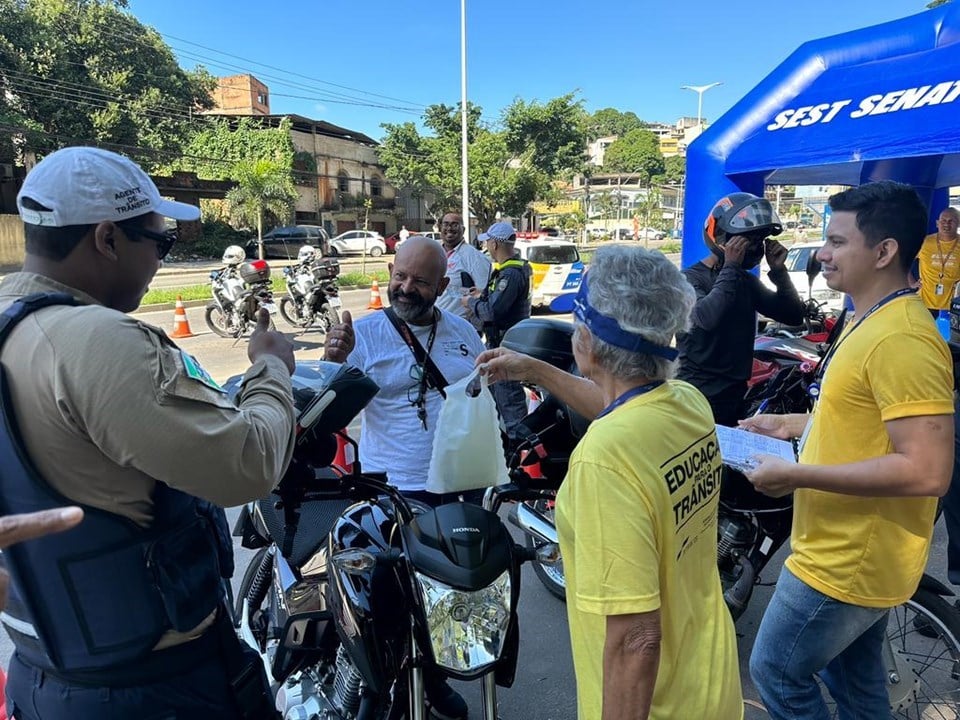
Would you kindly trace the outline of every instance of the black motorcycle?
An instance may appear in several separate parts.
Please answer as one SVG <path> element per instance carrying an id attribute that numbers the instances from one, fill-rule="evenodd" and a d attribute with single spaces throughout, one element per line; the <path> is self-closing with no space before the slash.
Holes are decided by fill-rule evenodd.
<path id="1" fill-rule="evenodd" d="M 258 550 L 246 570 L 237 597 L 238 634 L 260 654 L 276 691 L 277 708 L 284 718 L 340 718 L 352 720 L 424 720 L 428 708 L 424 690 L 424 670 L 460 680 L 481 680 L 484 720 L 497 719 L 496 685 L 510 687 L 514 678 L 519 638 L 517 615 L 521 563 L 536 554 L 514 543 L 496 512 L 501 503 L 535 497 L 538 491 L 519 473 L 518 482 L 488 491 L 483 507 L 459 502 L 433 508 L 408 500 L 382 479 L 363 475 L 357 462 L 351 475 L 330 468 L 337 449 L 335 430 L 347 426 L 379 388 L 355 368 L 321 362 L 298 365 L 293 379 L 299 415 L 295 459 L 272 496 L 246 505 L 234 529 L 245 547 Z M 226 385 L 235 391 L 240 378 L 234 378 Z M 556 550 L 540 550 L 541 558 Z"/>
<path id="2" fill-rule="evenodd" d="M 273 301 L 270 267 L 265 260 L 253 260 L 243 262 L 237 266 L 229 265 L 210 272 L 210 277 L 213 299 L 205 308 L 205 320 L 208 327 L 219 336 L 227 338 L 238 338 L 256 325 L 256 316 L 261 307 L 267 309 L 271 316 L 270 329 L 274 329 L 273 315 L 277 314 L 277 308 Z"/>
<path id="3" fill-rule="evenodd" d="M 892 716 L 899 718 L 960 718 L 960 614 L 945 598 L 954 595 L 945 585 L 925 574 L 911 599 L 891 610 L 884 650 Z M 735 621 L 743 614 L 768 562 L 790 536 L 792 521 L 792 497 L 770 498 L 756 491 L 742 474 L 725 467 L 718 512 L 717 558 L 725 601 Z M 524 470 L 559 486 L 567 470 L 570 455 L 587 428 L 588 422 L 544 392 L 542 403 L 524 419 L 521 435 L 527 439 L 517 445 L 510 464 L 513 472 Z M 766 381 L 752 388 L 749 400 L 754 412 L 788 413 L 810 411 L 809 385 L 815 372 L 823 346 L 800 339 L 779 339 L 767 344 L 759 340 L 758 357 L 776 363 L 775 371 Z M 570 344 L 573 327 L 568 323 L 547 318 L 532 318 L 515 325 L 504 337 L 503 346 L 546 361 L 566 371 L 576 372 Z M 557 543 L 552 497 L 546 496 L 516 505 L 509 518 L 524 532 L 529 550 Z M 555 597 L 566 598 L 562 561 L 544 565 L 534 560 L 534 568 L 541 582 Z"/>
<path id="4" fill-rule="evenodd" d="M 339 262 L 335 259 L 311 260 L 292 266 L 285 267 L 283 271 L 287 287 L 287 295 L 280 300 L 279 309 L 281 314 L 287 322 L 296 327 L 307 329 L 316 323 L 323 333 L 327 333 L 332 327 L 340 322 L 338 311 L 342 304 L 336 279 L 340 270 Z"/>

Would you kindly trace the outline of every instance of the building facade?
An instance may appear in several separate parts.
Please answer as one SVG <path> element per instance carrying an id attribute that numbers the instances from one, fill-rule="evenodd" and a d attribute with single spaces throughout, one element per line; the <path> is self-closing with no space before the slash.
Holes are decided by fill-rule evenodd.
<path id="1" fill-rule="evenodd" d="M 213 96 L 215 107 L 208 113 L 233 117 L 247 116 L 267 127 L 278 127 L 285 118 L 291 122 L 291 139 L 295 150 L 294 167 L 294 182 L 298 194 L 293 221 L 298 224 L 322 224 L 331 236 L 356 228 L 367 228 L 385 235 L 395 232 L 404 220 L 404 204 L 398 204 L 398 192 L 385 178 L 384 169 L 377 156 L 378 142 L 363 134 L 330 123 L 293 114 L 270 114 L 269 88 L 251 74 L 220 78 Z"/>
<path id="2" fill-rule="evenodd" d="M 252 75 L 244 74 L 218 78 L 218 83 L 212 94 L 214 106 L 207 114 L 265 116 L 270 114 L 269 93 L 268 87 Z"/>

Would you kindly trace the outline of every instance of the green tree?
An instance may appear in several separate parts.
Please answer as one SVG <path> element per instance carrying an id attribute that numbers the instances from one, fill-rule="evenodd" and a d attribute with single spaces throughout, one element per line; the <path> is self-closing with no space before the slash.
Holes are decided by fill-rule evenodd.
<path id="1" fill-rule="evenodd" d="M 582 138 L 577 142 L 579 126 L 573 129 L 560 127 L 566 122 L 578 118 L 579 104 L 571 94 L 545 104 L 516 102 L 503 114 L 504 130 L 498 130 L 482 123 L 480 107 L 468 105 L 469 207 L 482 227 L 493 223 L 498 212 L 515 217 L 523 214 L 531 201 L 551 192 L 551 181 L 555 174 L 570 173 L 582 164 Z M 379 159 L 385 165 L 387 178 L 398 187 L 406 187 L 417 193 L 431 193 L 436 201 L 428 208 L 433 214 L 444 208 L 460 206 L 461 182 L 460 135 L 460 115 L 458 106 L 432 105 L 425 111 L 422 122 L 431 135 L 422 135 L 414 123 L 384 124 L 385 136 L 378 151 Z"/>
<path id="2" fill-rule="evenodd" d="M 593 113 L 586 122 L 588 140 L 592 141 L 601 137 L 616 136 L 621 137 L 633 130 L 645 127 L 645 123 L 632 111 L 622 112 L 613 108 L 604 108 Z"/>
<path id="3" fill-rule="evenodd" d="M 264 254 L 262 232 L 265 215 L 270 214 L 281 221 L 289 216 L 297 197 L 290 173 L 274 161 L 266 159 L 239 161 L 230 173 L 238 185 L 227 192 L 226 198 L 233 220 L 244 225 L 255 225 L 257 229 L 258 245 L 258 256 L 263 260 Z"/>
<path id="4" fill-rule="evenodd" d="M 256 120 L 248 117 L 236 118 L 217 117 L 204 119 L 196 124 L 185 143 L 183 156 L 171 163 L 164 170 L 194 171 L 201 179 L 223 180 L 231 178 L 236 164 L 244 160 L 269 160 L 288 173 L 293 170 L 295 157 L 300 158 L 298 169 L 315 180 L 316 166 L 312 156 L 303 157 L 296 152 L 290 131 L 292 122 L 287 118 L 282 119 L 277 127 L 264 126 Z"/>
<path id="5" fill-rule="evenodd" d="M 664 172 L 662 176 L 661 182 L 668 184 L 679 184 L 683 179 L 685 175 L 685 156 L 676 155 L 664 158 Z"/>
<path id="6" fill-rule="evenodd" d="M 536 101 L 528 103 L 518 98 L 503 112 L 502 122 L 509 151 L 526 165 L 538 169 L 550 177 L 569 175 L 580 170 L 585 162 L 584 147 L 586 143 L 586 116 L 581 101 L 577 100 L 573 92 L 542 104 Z"/>
<path id="7" fill-rule="evenodd" d="M 67 144 L 82 142 L 113 145 L 151 167 L 166 157 L 179 154 L 197 112 L 212 105 L 210 94 L 217 81 L 203 69 L 184 71 L 160 35 L 127 12 L 125 0 L 0 0 L 0 124 L 3 128 L 1 152 L 12 158 L 14 142 L 21 150 L 45 152 Z"/>
<path id="8" fill-rule="evenodd" d="M 799 237 L 800 231 L 798 227 L 803 211 L 803 206 L 802 201 L 797 201 L 791 203 L 784 208 L 786 215 L 797 223 L 794 227 L 794 234 Z"/>
<path id="9" fill-rule="evenodd" d="M 621 205 L 621 201 L 619 195 L 614 191 L 605 191 L 598 194 L 595 198 L 594 203 L 596 209 L 599 213 L 606 229 L 609 230 L 609 220 L 611 216 L 617 215 Z"/>
<path id="10" fill-rule="evenodd" d="M 656 177 L 663 176 L 665 169 L 664 159 L 660 151 L 658 138 L 651 131 L 639 128 L 630 131 L 611 144 L 604 154 L 604 170 L 611 173 L 630 174 L 637 178 L 639 184 L 648 185 Z"/>
<path id="11" fill-rule="evenodd" d="M 937 7 L 946 4 L 952 1 L 950 0 L 931 0 L 931 2 L 928 2 L 926 6 L 928 9 Z"/>
<path id="12" fill-rule="evenodd" d="M 638 199 L 637 206 L 637 213 L 640 219 L 639 222 L 642 227 L 652 227 L 656 229 L 661 229 L 663 224 L 662 209 L 662 197 L 659 189 L 650 186 L 643 195 Z M 648 247 L 649 239 L 644 232 L 644 247 Z"/>

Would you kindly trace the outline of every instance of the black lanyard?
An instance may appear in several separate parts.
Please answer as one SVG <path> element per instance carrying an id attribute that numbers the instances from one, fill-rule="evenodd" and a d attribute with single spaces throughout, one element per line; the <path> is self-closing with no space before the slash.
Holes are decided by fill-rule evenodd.
<path id="1" fill-rule="evenodd" d="M 635 397 L 645 394 L 664 384 L 664 381 L 660 380 L 632 388 L 623 393 L 619 396 L 599 414 L 594 418 L 598 420 Z"/>
<path id="2" fill-rule="evenodd" d="M 427 431 L 425 401 L 428 379 L 428 374 L 426 367 L 436 336 L 438 325 L 438 311 L 434 308 L 433 320 L 425 351 L 423 361 L 418 364 L 419 370 L 418 392 L 416 404 L 418 417 L 424 430 Z M 413 337 L 412 332 L 407 324 L 401 321 L 399 326 L 405 342 L 412 348 L 413 344 Z"/>
<path id="3" fill-rule="evenodd" d="M 844 341 L 871 315 L 887 304 L 903 296 L 915 294 L 916 290 L 912 288 L 902 288 L 886 296 L 879 301 L 861 316 L 849 331 L 843 332 L 834 344 L 830 347 L 817 369 L 814 380 L 808 387 L 808 392 L 812 398 L 817 399 L 820 394 L 822 381 L 827 369 L 835 354 Z"/>

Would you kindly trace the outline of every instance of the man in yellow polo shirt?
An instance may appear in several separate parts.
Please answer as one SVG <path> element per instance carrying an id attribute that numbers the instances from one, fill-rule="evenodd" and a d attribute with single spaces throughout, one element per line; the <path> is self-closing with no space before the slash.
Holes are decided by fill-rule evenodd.
<path id="1" fill-rule="evenodd" d="M 952 207 L 947 207 L 940 213 L 937 223 L 938 232 L 927 236 L 924 241 L 917 258 L 920 284 L 920 295 L 925 306 L 931 310 L 948 310 L 957 286 L 960 281 L 960 236 L 957 231 L 960 224 L 960 211 Z"/>
<path id="2" fill-rule="evenodd" d="M 923 241 L 927 209 L 911 187 L 887 181 L 851 189 L 830 197 L 832 213 L 825 244 L 818 254 L 828 286 L 851 295 L 857 313 L 821 364 L 817 401 L 812 415 L 759 416 L 740 423 L 749 429 L 782 438 L 802 436 L 798 465 L 762 455 L 749 476 L 757 489 L 775 497 L 795 491 L 791 552 L 761 624 L 751 658 L 751 674 L 772 719 L 800 720 L 829 718 L 815 675 L 819 675 L 838 704 L 839 717 L 881 718 L 890 716 L 881 651 L 888 610 L 908 599 L 915 591 L 927 560 L 937 499 L 948 488 L 953 460 L 953 417 L 951 356 L 926 309 L 909 285 L 909 269 Z"/>

